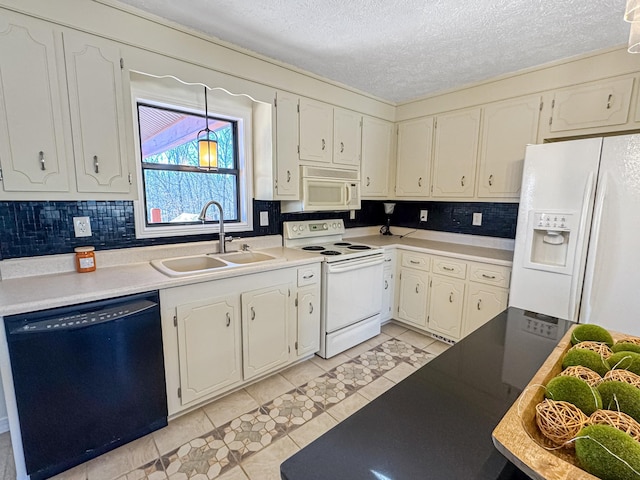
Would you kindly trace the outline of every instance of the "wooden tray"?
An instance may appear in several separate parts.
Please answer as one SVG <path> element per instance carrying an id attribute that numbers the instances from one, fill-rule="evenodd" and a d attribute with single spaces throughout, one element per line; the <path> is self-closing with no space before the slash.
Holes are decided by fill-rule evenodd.
<path id="1" fill-rule="evenodd" d="M 535 406 L 544 399 L 544 389 L 534 385 L 545 385 L 554 377 L 562 371 L 562 359 L 571 346 L 570 340 L 575 324 L 566 333 L 522 393 L 508 411 L 494 430 L 492 435 L 494 444 L 499 451 L 520 469 L 534 479 L 545 480 L 597 480 L 597 478 L 578 467 L 578 463 L 572 450 L 563 449 L 547 450 L 542 446 L 555 447 L 538 429 L 535 419 Z M 610 332 L 614 340 L 629 336 Z"/>

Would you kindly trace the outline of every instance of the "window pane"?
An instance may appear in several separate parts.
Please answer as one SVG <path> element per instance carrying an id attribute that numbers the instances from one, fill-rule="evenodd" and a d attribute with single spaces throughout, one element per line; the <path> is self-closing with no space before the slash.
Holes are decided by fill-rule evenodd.
<path id="1" fill-rule="evenodd" d="M 178 222 L 200 222 L 197 218 L 203 206 L 210 200 L 215 200 L 221 203 L 223 207 L 225 221 L 238 221 L 238 210 L 236 188 L 236 176 L 229 174 L 216 174 L 176 171 L 154 170 L 144 170 L 144 183 L 146 198 L 147 223 L 152 224 Z M 218 209 L 212 205 L 207 212 L 207 220 L 219 220 Z"/>

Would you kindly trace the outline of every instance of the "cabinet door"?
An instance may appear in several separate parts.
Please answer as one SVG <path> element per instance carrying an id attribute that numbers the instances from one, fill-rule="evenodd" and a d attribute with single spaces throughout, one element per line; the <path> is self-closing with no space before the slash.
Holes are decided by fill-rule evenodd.
<path id="1" fill-rule="evenodd" d="M 297 339 L 296 343 L 297 353 L 299 357 L 316 352 L 320 349 L 320 296 L 319 284 L 315 284 L 299 289 L 297 296 Z"/>
<path id="2" fill-rule="evenodd" d="M 431 282 L 431 294 L 428 325 L 429 330 L 442 335 L 453 340 L 457 340 L 461 337 L 462 317 L 464 305 L 465 282 L 461 280 L 433 275 Z"/>
<path id="3" fill-rule="evenodd" d="M 381 317 L 381 321 L 385 321 L 391 319 L 393 315 L 394 282 L 394 277 L 393 268 L 385 268 L 383 274 L 383 285 L 382 298 Z"/>
<path id="4" fill-rule="evenodd" d="M 362 129 L 362 156 L 361 169 L 362 197 L 387 197 L 389 193 L 389 169 L 392 162 L 392 146 L 393 124 L 385 121 L 369 117 L 364 117 Z"/>
<path id="5" fill-rule="evenodd" d="M 398 313 L 398 318 L 416 325 L 423 328 L 427 327 L 427 315 L 429 276 L 427 272 L 405 268 L 401 268 L 399 280 Z"/>
<path id="6" fill-rule="evenodd" d="M 230 296 L 177 306 L 177 326 L 181 395 L 181 404 L 187 404 L 199 398 L 205 397 L 242 379 L 241 360 L 241 331 L 239 315 L 239 296 Z"/>
<path id="7" fill-rule="evenodd" d="M 299 107 L 299 129 L 300 151 L 299 156 L 300 160 L 327 163 L 331 163 L 333 148 L 333 109 L 330 105 L 303 98 L 301 97 Z"/>
<path id="8" fill-rule="evenodd" d="M 468 299 L 466 303 L 465 322 L 464 334 L 467 335 L 494 317 L 507 308 L 508 292 L 506 289 L 489 286 L 470 282 L 469 287 Z"/>
<path id="9" fill-rule="evenodd" d="M 596 82 L 589 84 L 557 91 L 554 95 L 553 104 L 553 110 L 549 132 L 556 132 L 595 127 L 600 127 L 625 124 L 628 120 L 631 96 L 633 88 L 633 77 L 628 77 L 601 82 Z"/>
<path id="10" fill-rule="evenodd" d="M 539 120 L 541 99 L 538 95 L 514 100 L 492 104 L 485 107 L 483 120 L 477 197 L 519 198 L 526 144 L 536 143 Z"/>
<path id="11" fill-rule="evenodd" d="M 477 163 L 479 131 L 481 115 L 480 109 L 470 109 L 437 117 L 435 132 L 433 190 L 433 197 L 474 197 L 475 173 Z"/>
<path id="12" fill-rule="evenodd" d="M 396 190 L 396 196 L 429 196 L 431 162 L 432 156 L 433 117 L 428 117 L 399 123 L 398 128 Z"/>
<path id="13" fill-rule="evenodd" d="M 66 159 L 66 135 L 63 129 L 65 122 L 62 113 L 66 97 L 62 51 L 55 48 L 60 36 L 47 24 L 22 17 L 14 18 L 3 14 L 0 18 L 0 104 L 2 113 L 0 117 L 0 165 L 2 169 L 2 185 L 5 192 L 68 192 L 69 186 Z"/>
<path id="14" fill-rule="evenodd" d="M 113 43 L 91 36 L 64 32 L 65 59 L 67 70 L 70 111 L 71 115 L 77 186 L 79 192 L 129 193 L 130 183 L 125 130 L 125 111 L 120 49 Z"/>
<path id="15" fill-rule="evenodd" d="M 241 298 L 242 307 L 243 339 L 243 371 L 245 380 L 266 372 L 279 365 L 286 363 L 288 359 L 289 349 L 287 338 L 288 311 L 290 286 L 287 284 L 242 293 Z"/>
<path id="16" fill-rule="evenodd" d="M 338 108 L 334 108 L 333 139 L 333 163 L 342 165 L 358 169 L 360 165 L 361 143 L 362 136 L 361 131 L 362 119 L 361 115 L 355 112 Z"/>
<path id="17" fill-rule="evenodd" d="M 286 92 L 277 92 L 276 111 L 276 149 L 277 153 L 276 164 L 275 186 L 276 194 L 280 197 L 295 199 L 299 199 L 299 169 L 298 148 L 299 144 L 298 133 L 298 97 Z"/>

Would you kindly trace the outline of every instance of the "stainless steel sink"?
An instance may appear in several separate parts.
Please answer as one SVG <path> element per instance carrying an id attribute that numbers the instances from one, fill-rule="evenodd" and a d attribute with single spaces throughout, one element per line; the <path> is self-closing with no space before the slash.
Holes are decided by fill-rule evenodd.
<path id="1" fill-rule="evenodd" d="M 230 269 L 254 263 L 269 261 L 284 261 L 284 258 L 275 257 L 266 253 L 250 251 L 240 251 L 223 254 L 211 254 L 153 260 L 150 262 L 152 266 L 167 276 L 175 277 L 204 274 L 213 272 L 222 269 Z"/>
<path id="2" fill-rule="evenodd" d="M 260 252 L 246 251 L 239 251 L 237 252 L 232 252 L 225 254 L 218 255 L 215 257 L 222 259 L 223 261 L 235 264 L 247 264 L 272 260 L 276 260 L 276 257 L 265 253 Z"/>

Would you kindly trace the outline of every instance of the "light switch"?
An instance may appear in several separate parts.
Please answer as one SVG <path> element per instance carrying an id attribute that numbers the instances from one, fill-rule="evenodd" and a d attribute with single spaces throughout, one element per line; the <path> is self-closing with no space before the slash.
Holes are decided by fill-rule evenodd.
<path id="1" fill-rule="evenodd" d="M 478 212 L 474 213 L 473 212 L 473 216 L 472 225 L 477 226 L 481 226 L 482 224 L 482 213 L 476 213 Z"/>
<path id="2" fill-rule="evenodd" d="M 269 224 L 269 222 L 268 211 L 260 211 L 260 226 L 268 226 Z"/>

